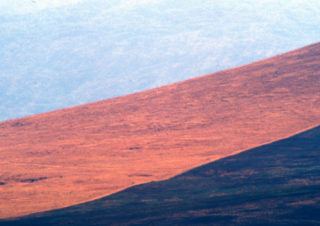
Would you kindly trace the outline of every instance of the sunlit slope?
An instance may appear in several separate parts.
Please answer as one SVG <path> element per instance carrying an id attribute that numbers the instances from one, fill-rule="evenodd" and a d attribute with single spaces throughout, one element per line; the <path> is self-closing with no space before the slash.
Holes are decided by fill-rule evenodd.
<path id="1" fill-rule="evenodd" d="M 16 220 L 1 222 L 5 225 L 122 225 L 248 225 L 256 226 L 285 225 L 291 226 L 296 225 L 320 225 L 320 126 L 292 137 L 252 149 L 248 151 L 207 164 L 175 177 L 166 181 L 156 182 L 136 186 L 104 198 L 68 208 L 41 213 Z"/>
<path id="2" fill-rule="evenodd" d="M 0 121 L 16 118 L 124 95 L 187 79 L 192 77 L 242 65 L 307 45 L 318 41 L 320 36 L 320 0 L 296 1 L 285 1 L 273 0 L 263 1 L 249 0 L 243 1 L 235 0 L 221 1 L 205 0 L 197 1 L 175 0 L 20 0 L 1 0 L 0 5 L 0 104 Z"/>
<path id="3" fill-rule="evenodd" d="M 136 184 L 169 178 L 196 166 L 275 140 L 282 138 L 320 123 L 320 44 L 316 44 L 286 54 L 241 67 L 200 77 L 171 85 L 135 94 L 76 107 L 0 123 L 0 218 L 15 216 L 67 206 L 101 197 Z"/>

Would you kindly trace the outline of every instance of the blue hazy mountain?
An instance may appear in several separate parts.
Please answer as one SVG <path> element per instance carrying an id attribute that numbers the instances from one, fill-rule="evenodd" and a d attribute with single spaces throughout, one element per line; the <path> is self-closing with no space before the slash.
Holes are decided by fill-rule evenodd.
<path id="1" fill-rule="evenodd" d="M 244 64 L 300 47 L 318 41 L 320 36 L 320 2 L 316 0 L 302 1 L 278 1 L 274 0 L 262 1 L 246 0 L 242 1 L 230 0 L 226 1 L 210 0 L 196 1 L 142 0 L 138 1 L 120 0 L 72 0 L 69 4 L 62 1 L 34 0 L 3 0 L 0 5 L 0 120 L 15 118 L 131 93 Z"/>

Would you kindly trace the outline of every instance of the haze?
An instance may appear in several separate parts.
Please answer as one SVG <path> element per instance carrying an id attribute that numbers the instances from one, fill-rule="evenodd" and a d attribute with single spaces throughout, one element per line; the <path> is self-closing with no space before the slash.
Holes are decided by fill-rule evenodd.
<path id="1" fill-rule="evenodd" d="M 122 95 L 139 91 L 200 75 L 240 65 L 294 49 L 317 41 L 320 36 L 320 29 L 316 29 L 320 23 L 320 2 L 316 0 L 302 1 L 285 1 L 273 0 L 257 1 L 251 0 L 241 1 L 231 0 L 227 1 L 207 0 L 200 1 L 166 0 L 153 1 L 149 0 L 137 1 L 70 0 L 66 2 L 61 0 L 1 0 L 0 8 L 0 120 L 10 119 Z"/>

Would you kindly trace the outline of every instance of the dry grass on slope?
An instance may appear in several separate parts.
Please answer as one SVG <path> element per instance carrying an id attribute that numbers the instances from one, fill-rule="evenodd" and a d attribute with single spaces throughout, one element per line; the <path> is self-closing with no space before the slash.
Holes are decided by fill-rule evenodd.
<path id="1" fill-rule="evenodd" d="M 320 123 L 320 44 L 316 44 L 292 52 L 248 65 L 200 77 L 139 93 L 85 105 L 0 123 L 0 218 L 10 217 L 72 205 L 110 194 L 136 184 L 168 178 L 194 167 L 271 141 L 280 139 L 311 127 Z"/>

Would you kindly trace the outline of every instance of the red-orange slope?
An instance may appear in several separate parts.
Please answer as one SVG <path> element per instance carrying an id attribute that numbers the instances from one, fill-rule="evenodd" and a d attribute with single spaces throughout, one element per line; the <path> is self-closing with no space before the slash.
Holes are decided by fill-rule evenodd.
<path id="1" fill-rule="evenodd" d="M 301 130 L 320 124 L 320 43 L 249 65 L 200 77 L 139 93 L 80 106 L 0 123 L 0 218 L 15 216 L 67 206 L 97 198 L 139 183 L 168 178 L 194 167 L 271 141 L 286 137 Z"/>

